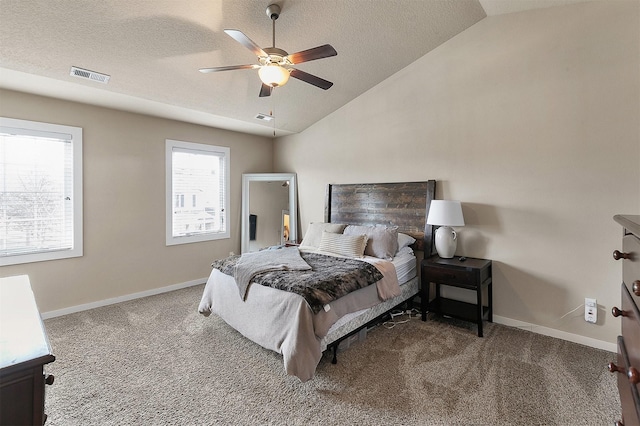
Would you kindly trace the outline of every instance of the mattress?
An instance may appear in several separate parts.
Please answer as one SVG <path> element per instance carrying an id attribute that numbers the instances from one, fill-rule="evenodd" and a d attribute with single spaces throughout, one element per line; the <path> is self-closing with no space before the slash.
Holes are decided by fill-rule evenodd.
<path id="1" fill-rule="evenodd" d="M 360 311 L 374 306 L 380 304 L 380 298 L 377 291 L 376 286 L 372 285 L 360 289 L 349 294 L 329 304 L 325 305 L 324 310 L 314 315 L 313 321 L 315 333 L 318 338 L 324 338 L 327 334 L 332 326 L 341 318 L 350 313 Z M 407 247 L 397 256 L 390 262 L 395 266 L 397 278 L 402 292 L 402 287 L 416 276 L 417 263 L 416 258 L 412 250 Z"/>
<path id="2" fill-rule="evenodd" d="M 407 282 L 413 278 L 417 275 L 417 263 L 416 258 L 413 251 L 410 247 L 406 247 L 400 251 L 392 261 L 396 269 L 397 279 L 398 277 L 398 283 L 401 285 Z"/>
<path id="3" fill-rule="evenodd" d="M 420 279 L 416 276 L 409 281 L 401 285 L 401 294 L 395 298 L 387 300 L 372 307 L 347 314 L 342 317 L 331 326 L 326 335 L 321 341 L 321 350 L 324 351 L 329 345 L 342 337 L 363 326 L 403 302 L 412 298 L 420 292 Z"/>

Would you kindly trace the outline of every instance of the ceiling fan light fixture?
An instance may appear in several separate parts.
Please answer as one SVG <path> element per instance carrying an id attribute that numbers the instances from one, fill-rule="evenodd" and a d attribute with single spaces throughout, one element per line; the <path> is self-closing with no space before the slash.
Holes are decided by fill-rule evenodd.
<path id="1" fill-rule="evenodd" d="M 282 86 L 287 83 L 290 73 L 287 69 L 277 64 L 272 63 L 267 65 L 262 66 L 258 71 L 261 81 L 266 85 L 272 87 L 278 87 Z"/>
<path id="2" fill-rule="evenodd" d="M 232 70 L 251 69 L 258 69 L 259 77 L 262 83 L 259 93 L 259 98 L 271 96 L 273 88 L 282 86 L 286 84 L 290 76 L 324 90 L 331 88 L 333 83 L 293 67 L 302 63 L 338 55 L 335 49 L 328 44 L 290 54 L 276 46 L 275 39 L 275 23 L 281 13 L 281 6 L 275 3 L 269 5 L 266 11 L 267 15 L 272 21 L 272 47 L 262 48 L 243 33 L 236 29 L 225 29 L 224 32 L 257 56 L 259 65 L 243 65 L 227 66 L 199 69 L 203 73 L 208 73 Z"/>

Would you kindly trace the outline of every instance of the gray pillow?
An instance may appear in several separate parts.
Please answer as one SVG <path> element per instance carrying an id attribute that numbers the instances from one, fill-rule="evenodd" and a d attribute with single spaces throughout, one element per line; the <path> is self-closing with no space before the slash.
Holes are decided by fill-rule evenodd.
<path id="1" fill-rule="evenodd" d="M 365 255 L 367 255 L 383 259 L 390 260 L 394 257 L 398 250 L 398 235 L 397 226 L 393 226 L 377 225 L 373 226 L 355 225 L 348 225 L 344 230 L 344 235 L 367 235 L 368 239 L 367 245 L 365 251 Z"/>

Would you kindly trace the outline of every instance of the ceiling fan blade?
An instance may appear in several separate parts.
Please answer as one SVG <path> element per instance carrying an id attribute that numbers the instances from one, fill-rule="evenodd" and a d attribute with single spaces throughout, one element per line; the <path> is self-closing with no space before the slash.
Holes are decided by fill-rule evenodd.
<path id="1" fill-rule="evenodd" d="M 240 43 L 248 49 L 252 51 L 256 56 L 268 56 L 268 54 L 254 42 L 245 35 L 245 34 L 238 30 L 232 29 L 225 29 L 224 32 L 235 40 Z"/>
<path id="2" fill-rule="evenodd" d="M 202 68 L 198 70 L 203 73 L 207 73 L 225 71 L 233 70 L 246 69 L 255 69 L 260 68 L 260 66 L 256 64 L 254 65 L 243 65 L 227 66 L 208 68 Z"/>
<path id="3" fill-rule="evenodd" d="M 290 76 L 293 77 L 320 88 L 326 90 L 332 87 L 333 83 L 316 76 L 297 69 L 291 69 Z"/>
<path id="4" fill-rule="evenodd" d="M 296 64 L 310 61 L 327 57 L 335 56 L 338 55 L 336 51 L 331 45 L 328 44 L 291 54 L 286 57 L 291 63 Z"/>
<path id="5" fill-rule="evenodd" d="M 263 83 L 260 90 L 259 97 L 267 97 L 271 95 L 272 91 L 273 88 Z"/>

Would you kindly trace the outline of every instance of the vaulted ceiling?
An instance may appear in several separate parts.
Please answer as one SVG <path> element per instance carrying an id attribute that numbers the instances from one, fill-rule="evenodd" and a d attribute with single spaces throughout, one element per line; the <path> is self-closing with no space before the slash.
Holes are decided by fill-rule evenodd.
<path id="1" fill-rule="evenodd" d="M 90 1 L 68 0 L 45 1 L 1 0 L 0 5 L 0 87 L 181 120 L 265 136 L 282 135 L 300 132 L 487 16 L 578 2 L 583 0 L 177 0 L 116 0 Z M 282 6 L 281 14 L 275 25 L 275 46 L 291 53 L 326 44 L 332 45 L 339 55 L 296 65 L 298 69 L 333 82 L 327 91 L 293 78 L 284 86 L 275 89 L 271 97 L 258 97 L 260 82 L 257 70 L 249 69 L 205 74 L 198 72 L 199 68 L 258 63 L 253 53 L 222 31 L 229 28 L 240 30 L 261 47 L 272 47 L 272 22 L 265 12 L 270 2 Z M 110 75 L 108 85 L 69 75 L 72 66 Z M 270 123 L 255 118 L 259 113 L 272 114 L 277 119 Z"/>

